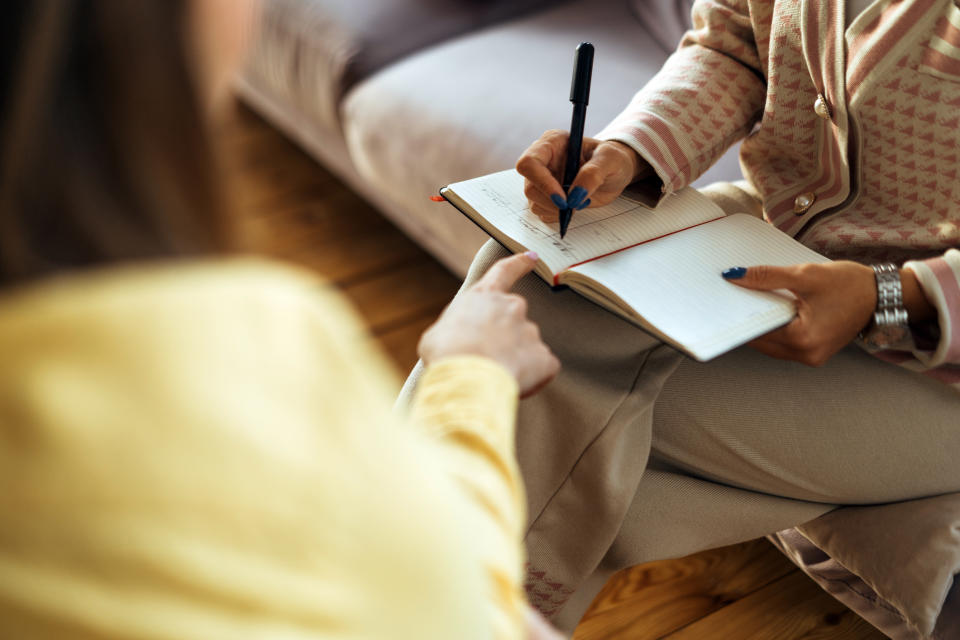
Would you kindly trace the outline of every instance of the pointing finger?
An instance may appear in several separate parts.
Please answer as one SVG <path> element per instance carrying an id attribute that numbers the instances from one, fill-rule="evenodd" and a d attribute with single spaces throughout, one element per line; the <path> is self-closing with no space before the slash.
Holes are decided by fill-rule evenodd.
<path id="1" fill-rule="evenodd" d="M 522 254 L 518 254 L 511 257 L 502 259 L 495 263 L 477 283 L 478 287 L 491 290 L 507 292 L 524 276 L 531 272 L 535 266 L 538 258 L 534 252 L 529 252 Z"/>

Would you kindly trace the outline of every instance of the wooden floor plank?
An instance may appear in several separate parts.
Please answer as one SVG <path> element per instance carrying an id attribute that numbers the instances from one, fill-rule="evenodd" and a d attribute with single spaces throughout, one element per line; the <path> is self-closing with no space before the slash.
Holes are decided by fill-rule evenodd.
<path id="1" fill-rule="evenodd" d="M 233 114 L 237 129 L 257 129 L 256 135 L 246 136 L 231 135 L 229 130 L 225 136 L 224 152 L 228 173 L 239 178 L 233 186 L 241 192 L 233 199 L 242 206 L 245 215 L 258 215 L 286 205 L 303 203 L 306 199 L 321 197 L 327 193 L 346 193 L 355 198 L 360 199 L 340 184 L 334 176 L 296 146 L 242 107 L 238 107 Z"/>
<path id="2" fill-rule="evenodd" d="M 394 228 L 376 228 L 369 233 L 352 237 L 348 243 L 338 240 L 318 241 L 315 247 L 274 254 L 282 258 L 315 270 L 337 284 L 343 286 L 390 271 L 423 259 L 424 251 Z"/>
<path id="3" fill-rule="evenodd" d="M 425 330 L 435 321 L 435 317 L 424 316 L 397 328 L 384 332 L 377 337 L 381 346 L 396 364 L 402 376 L 406 376 L 412 369 L 418 360 L 416 348 L 420 337 Z"/>
<path id="4" fill-rule="evenodd" d="M 886 637 L 824 591 L 802 572 L 795 571 L 759 590 L 712 614 L 708 615 L 676 632 L 665 637 L 670 640 L 770 639 L 774 640 L 882 640 Z"/>
<path id="5" fill-rule="evenodd" d="M 321 198 L 327 194 L 341 191 L 343 187 L 335 178 L 315 164 L 309 164 L 305 166 L 298 161 L 299 169 L 295 171 L 284 167 L 286 163 L 282 162 L 263 168 L 234 168 L 250 178 L 244 179 L 241 198 L 246 213 L 254 216 L 261 215 L 282 208 L 289 208 L 311 199 Z"/>
<path id="6" fill-rule="evenodd" d="M 424 261 L 402 266 L 383 274 L 364 280 L 343 288 L 344 292 L 358 308 L 375 334 L 383 333 L 402 326 L 425 316 L 436 317 L 442 308 L 451 300 L 460 282 L 445 270 L 437 269 L 435 263 Z"/>
<path id="7" fill-rule="evenodd" d="M 797 568 L 766 540 L 756 540 L 750 542 L 707 551 L 681 559 L 648 563 L 616 574 L 597 596 L 574 635 L 574 640 L 602 640 L 610 638 L 628 638 L 638 640 L 656 639 L 687 625 L 759 589 Z"/>
<path id="8" fill-rule="evenodd" d="M 345 192 L 339 186 L 336 192 L 313 198 L 293 207 L 285 208 L 275 207 L 270 214 L 245 217 L 239 227 L 245 245 L 255 247 L 260 250 L 268 247 L 272 254 L 281 256 L 288 253 L 306 252 L 333 243 L 349 244 L 358 236 L 366 235 L 376 231 L 401 238 L 402 234 L 380 214 L 351 194 Z M 429 258 L 424 251 L 424 259 Z"/>

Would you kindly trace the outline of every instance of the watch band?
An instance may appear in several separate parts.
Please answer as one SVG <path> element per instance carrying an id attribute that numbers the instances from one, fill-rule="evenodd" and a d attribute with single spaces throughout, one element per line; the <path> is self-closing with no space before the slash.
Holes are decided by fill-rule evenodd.
<path id="1" fill-rule="evenodd" d="M 903 308 L 903 298 L 899 267 L 891 263 L 872 265 L 875 276 L 877 288 L 877 302 L 871 323 L 861 331 L 859 337 L 868 347 L 880 349 L 895 347 L 906 343 L 910 334 L 907 311 Z"/>
<path id="2" fill-rule="evenodd" d="M 876 265 L 872 265 L 875 274 L 877 286 L 877 303 L 874 315 L 874 324 L 881 326 L 889 326 L 906 325 L 908 321 L 907 313 L 903 306 L 902 288 L 899 268 L 893 262 Z"/>

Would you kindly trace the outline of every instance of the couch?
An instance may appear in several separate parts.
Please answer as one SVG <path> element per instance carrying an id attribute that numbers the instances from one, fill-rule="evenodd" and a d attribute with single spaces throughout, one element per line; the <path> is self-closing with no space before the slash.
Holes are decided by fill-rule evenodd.
<path id="1" fill-rule="evenodd" d="M 442 185 L 512 166 L 523 149 L 546 129 L 569 127 L 568 93 L 574 46 L 587 39 L 596 45 L 596 58 L 586 131 L 598 132 L 658 70 L 690 21 L 687 0 L 268 0 L 248 68 L 237 83 L 241 97 L 371 203 L 457 275 L 462 276 L 486 235 L 451 207 L 429 200 Z M 894 638 L 960 638 L 960 586 L 950 587 L 960 567 L 960 519 L 955 497 L 948 496 L 892 508 L 840 509 L 808 525 L 770 536 L 773 542 L 824 588 Z M 878 562 L 872 548 L 883 547 L 886 532 L 906 516 L 909 524 L 921 522 L 914 545 L 900 545 Z M 699 185 L 741 177 L 734 148 L 694 184 Z M 903 563 L 916 565 L 904 573 Z"/>
<path id="2" fill-rule="evenodd" d="M 239 85 L 243 97 L 456 274 L 462 276 L 486 235 L 450 207 L 429 201 L 442 185 L 512 166 L 523 149 L 548 128 L 568 128 L 571 109 L 568 96 L 574 47 L 582 40 L 594 40 L 597 50 L 586 132 L 597 132 L 661 66 L 684 28 L 678 18 L 670 34 L 660 31 L 660 42 L 653 38 L 625 0 L 403 0 L 321 0 L 270 0 L 250 66 Z M 740 176 L 735 150 L 723 158 L 699 184 Z"/>

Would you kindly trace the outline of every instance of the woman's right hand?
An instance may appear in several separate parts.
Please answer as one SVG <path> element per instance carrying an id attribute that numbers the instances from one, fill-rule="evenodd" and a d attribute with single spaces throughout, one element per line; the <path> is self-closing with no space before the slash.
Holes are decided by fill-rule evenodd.
<path id="1" fill-rule="evenodd" d="M 419 355 L 426 364 L 457 355 L 477 355 L 490 358 L 505 367 L 517 380 L 523 397 L 532 395 L 551 380 L 559 371 L 560 363 L 541 338 L 539 328 L 526 317 L 527 306 L 525 298 L 508 292 L 520 278 L 531 272 L 536 262 L 536 254 L 518 254 L 495 263 L 479 281 L 459 294 L 443 312 L 438 320 L 423 334 L 418 347 Z"/>
<path id="2" fill-rule="evenodd" d="M 561 183 L 566 157 L 569 133 L 561 130 L 548 130 L 522 154 L 516 165 L 516 169 L 525 179 L 525 194 L 531 205 L 532 211 L 544 222 L 550 223 L 558 221 L 559 208 L 569 205 L 576 209 L 591 205 L 598 206 L 608 204 L 618 197 L 628 185 L 636 180 L 653 174 L 653 170 L 632 148 L 618 141 L 605 141 L 584 137 L 582 146 L 581 167 L 571 186 L 569 194 L 564 194 Z"/>

